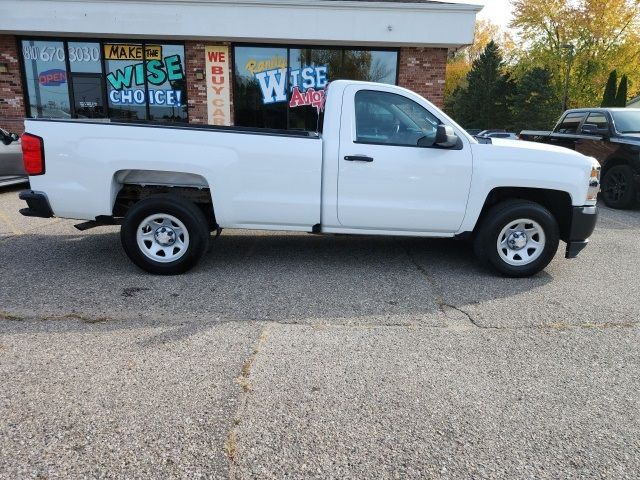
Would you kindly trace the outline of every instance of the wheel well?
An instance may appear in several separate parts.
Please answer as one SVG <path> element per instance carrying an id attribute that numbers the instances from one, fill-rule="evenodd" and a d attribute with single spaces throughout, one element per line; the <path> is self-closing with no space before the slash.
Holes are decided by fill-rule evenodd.
<path id="1" fill-rule="evenodd" d="M 483 206 L 480 216 L 476 225 L 480 225 L 489 209 L 500 202 L 511 199 L 517 199 L 533 201 L 543 206 L 549 210 L 555 218 L 558 223 L 560 230 L 560 236 L 562 240 L 568 237 L 572 213 L 572 204 L 570 195 L 566 192 L 557 190 L 517 187 L 500 187 L 492 190 L 487 197 Z"/>
<path id="2" fill-rule="evenodd" d="M 602 178 L 606 175 L 607 171 L 616 166 L 623 165 L 630 165 L 630 164 L 626 159 L 620 158 L 612 158 L 603 163 L 601 175 L 601 179 Z"/>
<path id="3" fill-rule="evenodd" d="M 183 187 L 163 185 L 151 185 L 123 184 L 120 189 L 116 197 L 113 208 L 113 215 L 115 218 L 124 217 L 129 209 L 137 202 L 153 195 L 162 194 L 168 194 L 177 195 L 190 201 L 200 208 L 209 222 L 210 229 L 214 229 L 218 227 L 215 217 L 210 190 L 209 188 L 189 187 Z"/>

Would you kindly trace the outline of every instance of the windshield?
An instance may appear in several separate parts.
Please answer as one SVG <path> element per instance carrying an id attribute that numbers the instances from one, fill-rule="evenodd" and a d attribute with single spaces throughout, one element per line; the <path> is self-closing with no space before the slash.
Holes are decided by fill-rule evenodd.
<path id="1" fill-rule="evenodd" d="M 612 114 L 615 123 L 615 127 L 618 132 L 622 134 L 629 133 L 640 133 L 640 110 L 630 110 L 626 111 L 613 111 Z"/>

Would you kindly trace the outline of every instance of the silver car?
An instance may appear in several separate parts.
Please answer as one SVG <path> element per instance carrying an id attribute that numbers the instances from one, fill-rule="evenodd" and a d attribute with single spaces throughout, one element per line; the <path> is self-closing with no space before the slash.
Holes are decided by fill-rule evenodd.
<path id="1" fill-rule="evenodd" d="M 0 186 L 10 185 L 27 181 L 27 179 L 22 159 L 22 153 L 20 139 L 18 135 L 14 133 L 10 133 L 0 127 Z"/>

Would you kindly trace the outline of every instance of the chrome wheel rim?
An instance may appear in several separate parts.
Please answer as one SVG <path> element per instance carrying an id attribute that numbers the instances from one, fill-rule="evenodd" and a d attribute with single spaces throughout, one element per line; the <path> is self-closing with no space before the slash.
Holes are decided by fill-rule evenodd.
<path id="1" fill-rule="evenodd" d="M 138 246 L 142 253 L 148 258 L 154 261 L 162 263 L 174 262 L 183 256 L 187 251 L 189 244 L 189 234 L 184 224 L 177 218 L 168 214 L 160 213 L 146 217 L 139 225 L 136 232 L 136 237 Z"/>
<path id="2" fill-rule="evenodd" d="M 544 249 L 546 242 L 546 238 L 543 230 L 540 224 L 530 219 L 523 218 L 509 222 L 501 231 L 497 240 L 497 250 L 500 257 L 505 263 L 514 266 L 522 266 L 530 264 L 540 257 Z"/>

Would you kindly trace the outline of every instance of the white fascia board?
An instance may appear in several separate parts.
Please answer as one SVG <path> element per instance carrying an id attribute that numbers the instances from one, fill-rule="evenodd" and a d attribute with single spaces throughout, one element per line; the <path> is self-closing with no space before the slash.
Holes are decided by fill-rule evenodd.
<path id="1" fill-rule="evenodd" d="M 368 2 L 356 1 L 260 0 L 221 1 L 215 0 L 0 0 L 0 32 L 24 35 L 38 35 L 119 38 L 196 39 L 240 42 L 398 46 L 406 45 L 419 46 L 456 47 L 472 43 L 476 14 L 483 6 L 464 4 Z"/>

